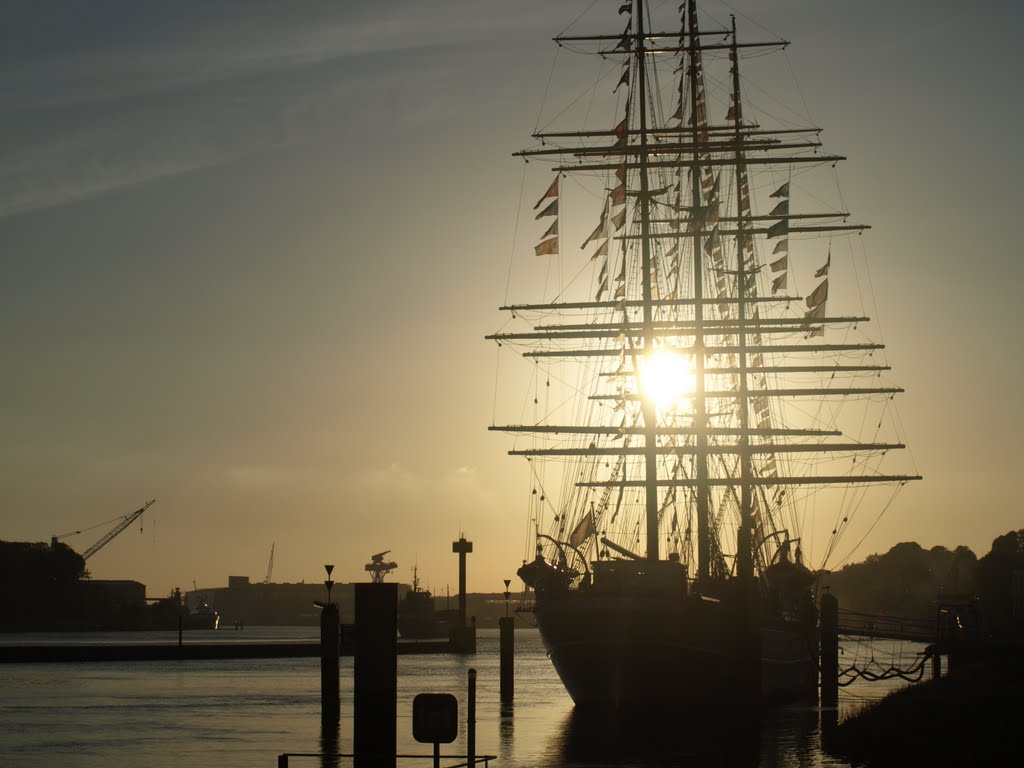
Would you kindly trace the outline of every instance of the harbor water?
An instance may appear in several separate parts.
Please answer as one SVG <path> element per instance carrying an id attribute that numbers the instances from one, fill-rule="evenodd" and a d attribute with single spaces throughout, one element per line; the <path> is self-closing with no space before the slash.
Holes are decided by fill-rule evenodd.
<path id="1" fill-rule="evenodd" d="M 279 753 L 352 752 L 352 658 L 342 658 L 342 719 L 337 731 L 322 732 L 319 713 L 319 659 L 0 665 L 0 767 L 19 768 L 145 766 L 149 768 L 273 768 Z M 412 698 L 420 692 L 451 692 L 459 698 L 460 733 L 458 741 L 442 749 L 448 754 L 465 754 L 466 680 L 470 669 L 477 669 L 477 754 L 497 755 L 494 765 L 521 768 L 537 766 L 650 766 L 663 765 L 842 766 L 847 764 L 821 752 L 817 709 L 813 703 L 775 708 L 741 720 L 726 712 L 708 712 L 693 720 L 648 712 L 640 723 L 594 722 L 576 714 L 548 660 L 536 630 L 526 628 L 516 631 L 516 698 L 513 707 L 503 710 L 498 699 L 498 631 L 481 630 L 476 656 L 404 655 L 399 657 L 397 741 L 401 752 L 428 755 L 432 748 L 412 740 Z M 186 633 L 185 642 L 315 641 L 317 628 L 250 628 Z M 0 636 L 2 644 L 174 642 L 168 634 L 149 633 Z M 870 683 L 858 681 L 841 691 L 841 714 L 879 698 L 899 682 Z M 877 642 L 869 652 L 901 656 L 908 667 L 923 647 L 910 642 L 880 647 Z M 323 764 L 318 758 L 293 758 L 290 765 L 317 768 Z M 849 644 L 844 650 L 847 659 L 867 652 Z M 400 761 L 399 765 L 430 765 L 430 760 Z"/>

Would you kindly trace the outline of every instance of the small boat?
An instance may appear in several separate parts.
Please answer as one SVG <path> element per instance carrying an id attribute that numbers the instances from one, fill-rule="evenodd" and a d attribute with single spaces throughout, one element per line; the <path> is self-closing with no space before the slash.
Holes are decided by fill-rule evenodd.
<path id="1" fill-rule="evenodd" d="M 420 589 L 417 569 L 414 565 L 412 587 L 404 596 L 399 604 L 398 613 L 398 625 L 399 635 L 404 639 L 424 639 L 447 638 L 453 612 L 449 611 L 438 612 L 435 608 L 434 599 L 429 591 Z"/>
<path id="2" fill-rule="evenodd" d="M 205 599 L 201 598 L 196 608 L 185 613 L 183 617 L 183 628 L 191 630 L 216 630 L 219 626 L 220 617 L 218 612 L 211 607 Z"/>

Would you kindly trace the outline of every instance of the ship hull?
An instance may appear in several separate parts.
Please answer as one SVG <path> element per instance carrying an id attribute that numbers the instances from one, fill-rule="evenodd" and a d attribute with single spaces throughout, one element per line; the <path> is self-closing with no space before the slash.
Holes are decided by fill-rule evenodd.
<path id="1" fill-rule="evenodd" d="M 635 710 L 653 706 L 673 709 L 704 706 L 711 701 L 730 702 L 752 697 L 773 701 L 795 700 L 814 695 L 817 683 L 814 631 L 775 616 L 755 629 L 757 638 L 745 648 L 740 638 L 751 635 L 738 630 L 737 612 L 728 603 L 702 600 L 698 597 L 655 597 L 588 595 L 582 592 L 568 592 L 558 595 L 538 595 L 536 618 L 547 652 L 566 689 L 578 707 L 589 709 Z"/>

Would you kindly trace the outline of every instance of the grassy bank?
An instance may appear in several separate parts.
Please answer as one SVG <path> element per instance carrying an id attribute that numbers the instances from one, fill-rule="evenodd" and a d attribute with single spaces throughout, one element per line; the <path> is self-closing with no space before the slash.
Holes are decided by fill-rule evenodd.
<path id="1" fill-rule="evenodd" d="M 1024 674 L 1021 668 L 1024 653 L 1018 650 L 965 664 L 952 675 L 899 690 L 844 721 L 825 741 L 827 751 L 859 765 L 875 766 L 1019 765 L 1024 756 Z"/>

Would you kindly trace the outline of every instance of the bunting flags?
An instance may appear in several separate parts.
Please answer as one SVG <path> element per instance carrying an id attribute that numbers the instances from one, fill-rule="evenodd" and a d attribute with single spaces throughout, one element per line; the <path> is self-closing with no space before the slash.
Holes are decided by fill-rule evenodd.
<path id="1" fill-rule="evenodd" d="M 630 77 L 630 69 L 628 64 L 623 67 L 623 71 L 621 76 L 618 82 L 613 90 L 613 93 L 618 91 L 618 90 L 623 84 L 628 86 Z"/>
<path id="2" fill-rule="evenodd" d="M 559 176 L 556 175 L 550 186 L 538 201 L 533 208 L 535 210 L 547 199 L 551 197 L 557 198 L 559 194 Z"/>
<path id="3" fill-rule="evenodd" d="M 772 293 L 775 294 L 787 287 L 787 277 L 788 273 L 784 272 L 779 277 L 772 279 Z"/>
<path id="4" fill-rule="evenodd" d="M 775 261 L 771 262 L 771 271 L 776 272 L 785 271 L 788 267 L 788 254 L 783 256 L 779 259 Z"/>
<path id="5" fill-rule="evenodd" d="M 769 227 L 767 231 L 767 237 L 772 238 L 779 237 L 784 235 L 788 236 L 789 228 L 788 230 L 789 222 L 788 218 L 786 219 L 782 219 Z"/>
<path id="6" fill-rule="evenodd" d="M 618 10 L 618 14 L 620 15 L 624 13 L 629 13 L 631 16 L 632 10 L 632 3 L 628 2 L 621 5 Z"/>
<path id="7" fill-rule="evenodd" d="M 605 228 L 606 230 L 606 219 L 605 212 L 602 211 L 601 219 L 594 231 L 587 238 L 580 247 L 582 249 L 586 247 L 592 241 L 606 237 Z"/>
<path id="8" fill-rule="evenodd" d="M 815 308 L 824 304 L 828 297 L 828 280 L 826 277 L 806 299 L 806 303 L 809 308 Z"/>
<path id="9" fill-rule="evenodd" d="M 550 216 L 556 217 L 541 237 L 541 242 L 534 247 L 536 256 L 558 254 L 559 212 L 559 177 L 557 173 L 547 190 L 534 207 L 534 211 L 551 197 L 555 198 L 535 216 L 535 220 Z"/>
<path id="10" fill-rule="evenodd" d="M 773 255 L 785 252 L 788 253 L 788 238 L 779 241 L 775 246 L 773 250 Z"/>
<path id="11" fill-rule="evenodd" d="M 827 259 L 825 264 L 815 272 L 815 278 L 823 277 L 827 277 L 829 273 L 831 255 L 829 250 Z"/>
<path id="12" fill-rule="evenodd" d="M 625 184 L 626 178 L 626 166 L 624 162 L 620 166 L 615 169 L 615 177 L 621 184 Z"/>
<path id="13" fill-rule="evenodd" d="M 536 246 L 535 247 L 535 252 L 537 256 L 554 254 L 558 254 L 558 237 L 554 237 L 543 241 Z"/>
<path id="14" fill-rule="evenodd" d="M 772 210 L 768 215 L 771 217 L 788 217 L 789 213 L 789 198 L 780 201 Z"/>
<path id="15" fill-rule="evenodd" d="M 626 217 L 626 210 L 624 209 L 616 214 L 612 216 L 611 221 L 612 225 L 616 230 L 620 230 L 624 226 Z"/>
<path id="16" fill-rule="evenodd" d="M 558 198 L 552 202 L 539 213 L 537 215 L 534 219 L 538 220 L 543 217 L 550 216 L 558 216 Z"/>
<path id="17" fill-rule="evenodd" d="M 786 182 L 781 187 L 769 196 L 772 198 L 779 198 L 784 197 L 789 198 L 789 193 L 790 183 Z"/>
<path id="18" fill-rule="evenodd" d="M 617 206 L 625 204 L 626 191 L 625 184 L 623 183 L 612 190 L 609 196 L 612 205 Z"/>

